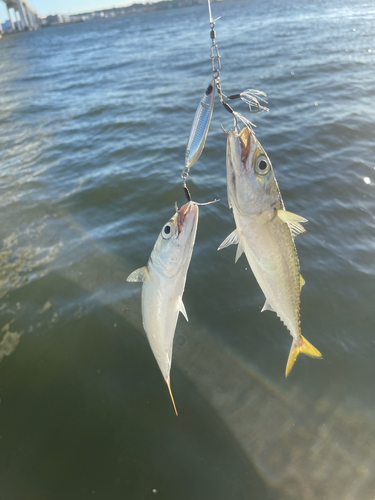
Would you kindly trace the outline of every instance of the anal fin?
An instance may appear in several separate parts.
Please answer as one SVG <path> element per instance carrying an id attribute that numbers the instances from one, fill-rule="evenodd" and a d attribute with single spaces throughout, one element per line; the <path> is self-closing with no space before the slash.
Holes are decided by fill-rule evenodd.
<path id="1" fill-rule="evenodd" d="M 301 335 L 297 342 L 294 338 L 293 340 L 288 359 L 286 369 L 285 376 L 288 376 L 299 354 L 299 353 L 303 353 L 311 357 L 318 358 L 322 358 L 322 354 L 308 341 Z"/>

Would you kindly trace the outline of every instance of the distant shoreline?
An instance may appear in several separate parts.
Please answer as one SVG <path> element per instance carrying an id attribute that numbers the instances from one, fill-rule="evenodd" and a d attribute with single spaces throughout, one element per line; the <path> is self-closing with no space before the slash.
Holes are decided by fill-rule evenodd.
<path id="1" fill-rule="evenodd" d="M 40 28 L 45 28 L 67 24 L 72 24 L 91 21 L 101 19 L 118 17 L 123 16 L 127 16 L 144 12 L 152 12 L 191 7 L 201 5 L 207 5 L 207 0 L 162 0 L 157 2 L 144 4 L 140 3 L 135 3 L 129 6 L 123 7 L 117 7 L 70 15 L 62 14 L 51 15 L 39 18 L 41 22 Z M 15 31 L 4 30 L 2 35 L 12 35 L 21 33 L 27 30 L 13 30 Z M 238 1 L 236 0 L 211 0 L 211 3 L 221 3 L 229 1 Z"/>
<path id="2" fill-rule="evenodd" d="M 129 6 L 104 9 L 72 15 L 66 15 L 60 14 L 52 16 L 48 16 L 42 20 L 42 28 L 65 24 L 89 21 L 102 18 L 109 18 L 135 14 L 143 12 L 153 12 L 194 6 L 207 4 L 207 0 L 162 0 L 158 2 L 142 4 L 140 3 L 135 3 Z M 223 1 L 236 1 L 234 0 L 212 0 L 212 3 L 220 3 Z"/>

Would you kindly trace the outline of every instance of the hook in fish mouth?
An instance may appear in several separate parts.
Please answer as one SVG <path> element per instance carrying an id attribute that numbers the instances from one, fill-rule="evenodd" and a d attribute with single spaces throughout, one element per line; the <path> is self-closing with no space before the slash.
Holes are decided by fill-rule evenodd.
<path id="1" fill-rule="evenodd" d="M 241 158 L 242 162 L 246 161 L 250 151 L 250 137 L 252 133 L 252 132 L 246 125 L 242 130 L 238 136 L 241 148 Z"/>
<path id="2" fill-rule="evenodd" d="M 194 203 L 190 200 L 189 202 L 182 206 L 178 212 L 177 217 L 177 222 L 178 236 L 181 232 L 182 228 L 184 222 L 187 215 L 190 211 Z"/>

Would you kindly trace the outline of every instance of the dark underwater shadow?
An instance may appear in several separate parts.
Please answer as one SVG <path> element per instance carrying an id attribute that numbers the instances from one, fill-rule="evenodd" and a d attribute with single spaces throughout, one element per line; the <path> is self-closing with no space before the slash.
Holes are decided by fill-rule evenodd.
<path id="1" fill-rule="evenodd" d="M 13 292 L 10 300 L 19 303 L 28 296 L 33 298 L 36 311 L 42 311 L 45 319 L 34 325 L 31 332 L 24 333 L 14 354 L 3 359 L 0 365 L 1 412 L 0 417 L 0 497 L 9 500 L 85 500 L 95 498 L 141 500 L 145 499 L 184 500 L 270 499 L 274 498 L 220 417 L 196 390 L 194 385 L 175 366 L 173 370 L 173 385 L 180 416 L 176 418 L 164 383 L 144 336 L 121 315 L 91 297 L 89 308 L 84 305 L 85 291 L 77 284 L 55 273 L 50 274 Z M 64 299 L 71 301 L 76 297 L 76 314 L 63 316 Z M 13 324 L 15 330 L 27 329 L 20 316 Z M 43 304 L 48 304 L 52 289 L 54 293 L 52 304 L 44 311 Z"/>

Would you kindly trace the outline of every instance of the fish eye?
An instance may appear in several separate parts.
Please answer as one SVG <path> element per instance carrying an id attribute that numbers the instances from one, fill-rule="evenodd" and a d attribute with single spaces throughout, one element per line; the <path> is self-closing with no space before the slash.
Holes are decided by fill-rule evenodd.
<path id="1" fill-rule="evenodd" d="M 207 88 L 205 94 L 207 95 L 211 94 L 211 93 L 213 89 L 212 85 L 210 84 Z"/>
<path id="2" fill-rule="evenodd" d="M 162 234 L 162 238 L 168 240 L 172 235 L 172 224 L 173 223 L 169 222 L 163 227 Z"/>
<path id="3" fill-rule="evenodd" d="M 256 172 L 263 175 L 269 172 L 270 168 L 270 164 L 269 163 L 264 157 L 261 157 L 257 160 L 255 168 Z"/>

